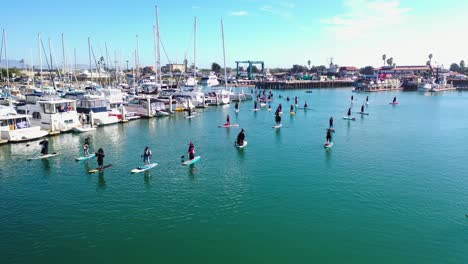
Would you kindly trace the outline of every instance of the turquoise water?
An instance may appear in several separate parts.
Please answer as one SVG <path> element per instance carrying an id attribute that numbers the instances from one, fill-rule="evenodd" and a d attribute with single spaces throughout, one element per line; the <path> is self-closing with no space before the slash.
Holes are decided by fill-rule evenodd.
<path id="1" fill-rule="evenodd" d="M 468 178 L 466 157 L 468 146 L 468 93 L 450 92 L 429 96 L 423 94 L 395 92 L 353 95 L 361 102 L 369 95 L 369 116 L 358 117 L 354 122 L 340 119 L 348 111 L 351 89 L 322 89 L 309 94 L 302 91 L 276 91 L 272 111 L 250 112 L 254 102 L 241 103 L 241 112 L 235 114 L 232 106 L 206 108 L 198 117 L 186 120 L 181 112 L 169 118 L 134 121 L 126 124 L 103 127 L 89 134 L 65 134 L 50 138 L 50 152 L 58 151 L 61 155 L 47 160 L 26 161 L 40 151 L 38 143 L 0 146 L 0 255 L 4 263 L 143 263 L 397 263 L 468 263 L 468 233 Z M 90 136 L 92 150 L 102 147 L 106 154 L 105 163 L 113 163 L 112 167 L 102 173 L 88 174 L 87 170 L 97 167 L 96 161 L 76 162 L 85 136 Z M 273 112 L 280 101 L 287 114 L 290 103 L 278 98 L 279 94 L 300 97 L 300 104 L 306 99 L 313 110 L 298 110 L 295 116 L 284 114 L 282 129 L 273 130 Z M 142 164 L 141 155 L 146 145 L 151 147 L 158 167 L 146 173 L 131 174 L 130 170 Z M 180 166 L 180 157 L 186 153 L 190 139 L 202 161 L 191 167 Z M 334 146 L 329 152 L 323 148 L 328 119 L 332 114 L 335 118 Z M 241 128 L 245 129 L 248 146 L 241 151 L 232 146 Z M 241 124 L 239 128 L 218 128 L 229 113 L 233 123 Z M 395 95 L 402 104 L 396 106 L 388 105 Z M 358 112 L 361 104 L 356 103 L 352 111 Z"/>

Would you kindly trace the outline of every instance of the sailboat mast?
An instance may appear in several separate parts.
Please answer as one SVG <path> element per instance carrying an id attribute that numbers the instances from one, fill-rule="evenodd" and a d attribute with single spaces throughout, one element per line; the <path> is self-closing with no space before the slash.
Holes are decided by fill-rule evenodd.
<path id="1" fill-rule="evenodd" d="M 33 75 L 32 81 L 33 85 L 33 87 L 35 87 L 34 76 L 34 70 L 33 55 L 33 51 L 31 47 L 30 49 L 30 56 L 31 62 L 30 60 L 31 66 L 31 71 Z"/>
<path id="2" fill-rule="evenodd" d="M 227 74 L 226 61 L 225 46 L 224 35 L 224 31 L 223 20 L 221 20 L 221 24 L 222 38 L 223 54 L 224 68 L 224 76 L 225 88 L 227 91 Z"/>
<path id="3" fill-rule="evenodd" d="M 42 39 L 41 41 L 41 33 L 38 33 L 38 43 L 39 55 L 40 71 L 40 77 L 42 81 L 42 69 L 43 71 L 42 62 L 42 58 L 41 43 Z"/>
<path id="4" fill-rule="evenodd" d="M 161 68 L 160 61 L 160 38 L 159 19 L 159 11 L 157 5 L 156 7 L 156 32 L 157 46 L 156 44 L 157 50 L 157 67 L 156 72 L 158 72 L 159 70 L 159 85 L 163 84 L 162 83 L 162 75 L 160 71 Z"/>
<path id="5" fill-rule="evenodd" d="M 196 52 L 197 44 L 196 46 L 197 42 L 196 40 L 197 34 L 197 17 L 195 17 L 194 26 L 194 63 L 193 76 L 195 80 L 196 78 Z"/>
<path id="6" fill-rule="evenodd" d="M 64 35 L 63 33 L 61 34 L 62 38 L 62 49 L 63 63 L 63 67 L 62 71 L 63 71 L 62 73 L 65 78 L 66 74 L 66 66 L 65 49 L 64 39 Z"/>
<path id="7" fill-rule="evenodd" d="M 91 48 L 90 39 L 88 36 L 88 43 L 89 59 L 89 70 L 91 79 L 91 83 L 93 81 L 92 66 L 91 52 Z"/>
<path id="8" fill-rule="evenodd" d="M 154 46 L 154 53 L 155 67 L 154 65 L 155 77 L 157 83 L 158 81 L 158 67 L 157 50 L 157 45 L 156 30 L 156 26 L 153 26 L 153 30 Z"/>
<path id="9" fill-rule="evenodd" d="M 7 80 L 7 85 L 10 86 L 9 70 L 9 66 L 7 54 L 7 48 L 6 33 L 4 28 L 3 31 L 3 42 L 5 53 L 6 68 Z"/>
<path id="10" fill-rule="evenodd" d="M 138 35 L 136 35 L 136 44 L 135 61 L 136 73 L 139 77 L 140 76 L 139 73 L 139 65 L 140 67 L 139 62 L 139 42 Z"/>

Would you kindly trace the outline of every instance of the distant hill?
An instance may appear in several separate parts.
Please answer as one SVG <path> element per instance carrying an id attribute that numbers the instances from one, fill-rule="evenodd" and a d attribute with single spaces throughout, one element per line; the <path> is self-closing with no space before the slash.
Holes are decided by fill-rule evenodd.
<path id="1" fill-rule="evenodd" d="M 19 68 L 21 69 L 27 67 L 25 68 L 29 68 L 31 67 L 26 60 L 24 64 L 23 64 L 21 60 L 8 60 L 8 67 L 11 68 Z M 81 64 L 77 64 L 76 67 L 80 70 L 88 69 L 89 67 L 89 65 Z M 7 63 L 6 62 L 3 58 L 0 64 L 0 67 L 5 68 Z M 42 66 L 45 71 L 47 68 L 47 64 L 44 62 Z M 34 65 L 34 68 L 38 68 L 41 66 L 39 65 Z M 53 66 L 56 67 L 56 65 Z M 58 66 L 61 67 L 61 66 L 62 65 Z"/>

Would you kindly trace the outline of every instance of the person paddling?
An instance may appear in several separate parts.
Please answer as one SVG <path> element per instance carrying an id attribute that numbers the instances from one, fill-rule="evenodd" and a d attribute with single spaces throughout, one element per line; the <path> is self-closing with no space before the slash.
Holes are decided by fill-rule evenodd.
<path id="1" fill-rule="evenodd" d="M 278 111 L 275 116 L 276 125 L 279 126 L 281 123 L 281 117 Z"/>
<path id="2" fill-rule="evenodd" d="M 235 108 L 236 111 L 239 110 L 239 103 L 237 102 L 236 101 Z"/>
<path id="3" fill-rule="evenodd" d="M 295 104 L 298 105 L 298 98 L 299 97 L 295 96 Z"/>
<path id="4" fill-rule="evenodd" d="M 355 101 L 354 100 L 354 95 L 352 95 L 351 98 L 351 102 Z"/>
<path id="5" fill-rule="evenodd" d="M 396 99 L 396 95 L 393 99 L 393 103 L 396 103 L 397 97 Z"/>
<path id="6" fill-rule="evenodd" d="M 254 109 L 257 110 L 258 109 L 257 106 L 258 103 L 257 100 L 255 100 L 254 105 Z"/>
<path id="7" fill-rule="evenodd" d="M 243 128 L 238 135 L 237 138 L 237 145 L 239 146 L 243 146 L 245 137 L 245 133 Z"/>
<path id="8" fill-rule="evenodd" d="M 290 107 L 290 113 L 294 113 L 294 107 L 292 104 Z"/>
<path id="9" fill-rule="evenodd" d="M 334 120 L 333 117 L 330 117 L 329 122 L 329 129 L 332 129 L 333 127 Z"/>
<path id="10" fill-rule="evenodd" d="M 145 165 L 149 165 L 150 163 L 150 161 L 152 157 L 152 152 L 148 146 L 147 145 L 144 151 L 143 158 Z"/>
<path id="11" fill-rule="evenodd" d="M 230 118 L 229 113 L 226 118 L 226 122 L 225 126 L 230 126 Z"/>
<path id="12" fill-rule="evenodd" d="M 328 145 L 332 142 L 332 138 L 331 129 L 329 129 L 327 130 L 326 139 L 326 144 Z"/>
<path id="13" fill-rule="evenodd" d="M 83 150 L 86 157 L 90 155 L 89 152 L 89 145 L 87 141 L 85 139 L 85 142 L 83 146 Z"/>
<path id="14" fill-rule="evenodd" d="M 307 102 L 305 100 L 304 108 L 307 108 L 308 106 Z"/>
<path id="15" fill-rule="evenodd" d="M 192 142 L 193 141 L 190 141 L 188 151 L 190 161 L 191 159 L 192 161 L 195 157 L 195 148 Z"/>
<path id="16" fill-rule="evenodd" d="M 349 108 L 347 114 L 349 118 L 351 115 L 351 108 Z"/>
<path id="17" fill-rule="evenodd" d="M 40 145 L 42 145 L 41 154 L 42 155 L 47 155 L 48 153 L 48 147 L 49 141 L 48 143 L 47 139 L 42 140 L 39 144 Z"/>
<path id="18" fill-rule="evenodd" d="M 367 95 L 366 97 L 366 103 L 368 103 L 368 99 L 369 99 Z"/>
<path id="19" fill-rule="evenodd" d="M 104 159 L 105 155 L 103 150 L 104 149 L 100 148 L 99 149 L 95 154 L 97 158 L 98 166 L 98 170 L 102 170 L 103 169 Z"/>
<path id="20" fill-rule="evenodd" d="M 365 107 L 363 104 L 361 107 L 361 113 L 364 113 Z"/>

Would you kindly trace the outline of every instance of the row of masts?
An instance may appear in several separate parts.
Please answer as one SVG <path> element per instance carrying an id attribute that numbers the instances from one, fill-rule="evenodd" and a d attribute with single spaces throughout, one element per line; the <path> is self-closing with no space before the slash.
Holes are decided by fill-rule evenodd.
<path id="1" fill-rule="evenodd" d="M 101 81 L 101 71 L 104 66 L 106 71 L 111 66 L 107 43 L 105 43 L 105 60 L 101 49 L 101 55 L 97 61 L 95 54 L 90 38 L 88 36 L 89 71 L 91 82 L 95 79 L 93 76 L 93 62 L 98 76 L 97 80 Z M 155 65 L 154 69 L 156 82 L 159 87 L 162 83 L 162 78 L 160 50 L 161 41 L 160 39 L 159 16 L 158 6 L 155 6 L 155 25 L 153 25 L 154 49 L 154 57 Z M 45 49 L 41 33 L 38 33 L 39 67 L 39 77 L 43 80 L 43 54 L 50 75 L 54 69 L 53 62 L 57 60 L 53 52 L 52 42 L 50 38 L 48 40 L 48 55 Z M 73 79 L 78 83 L 78 79 L 76 75 L 77 64 L 76 61 L 76 49 L 74 49 L 74 62 L 72 67 L 68 60 L 66 53 L 65 37 L 63 33 L 61 34 L 62 54 L 63 61 L 61 72 L 59 70 L 59 66 L 55 67 L 59 78 L 67 76 L 70 83 Z M 138 35 L 136 35 L 136 50 L 132 51 L 133 69 L 133 84 L 139 76 L 140 70 L 139 42 Z M 196 53 L 197 49 L 197 17 L 194 18 L 194 48 L 192 76 L 195 80 L 197 76 L 197 69 L 196 65 L 197 61 Z M 6 32 L 3 30 L 1 47 L 0 52 L 0 63 L 3 53 L 6 63 L 7 83 L 9 86 L 8 60 L 7 56 L 6 37 Z M 221 21 L 222 40 L 225 83 L 225 88 L 227 85 L 227 75 L 225 51 L 223 21 Z M 115 59 L 114 63 L 115 77 L 116 81 L 118 77 L 118 72 L 122 69 L 117 51 L 114 52 Z M 31 50 L 31 63 L 32 71 L 34 71 L 32 49 Z M 53 78 L 50 79 L 54 82 Z M 52 85 L 55 87 L 55 83 Z M 128 60 L 127 67 L 128 69 Z"/>

